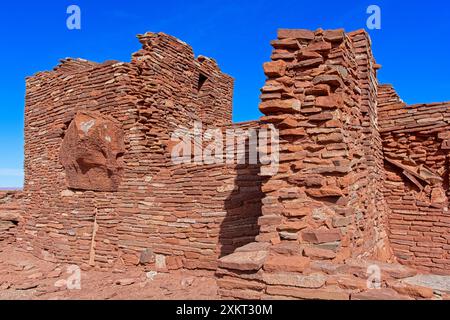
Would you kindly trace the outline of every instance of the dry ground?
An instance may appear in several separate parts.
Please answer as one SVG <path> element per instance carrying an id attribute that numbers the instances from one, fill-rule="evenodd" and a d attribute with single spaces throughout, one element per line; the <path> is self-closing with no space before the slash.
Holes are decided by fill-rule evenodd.
<path id="1" fill-rule="evenodd" d="M 77 272 L 67 273 L 69 265 L 56 264 L 40 260 L 30 254 L 12 246 L 0 246 L 0 300 L 62 300 L 75 299 L 90 300 L 94 299 L 109 300 L 145 299 L 152 300 L 188 300 L 192 299 L 199 300 L 218 299 L 216 282 L 210 274 L 181 271 L 177 273 L 151 275 L 141 269 L 123 270 L 115 270 L 111 272 L 91 271 L 81 271 L 81 289 L 70 290 L 64 282 Z"/>

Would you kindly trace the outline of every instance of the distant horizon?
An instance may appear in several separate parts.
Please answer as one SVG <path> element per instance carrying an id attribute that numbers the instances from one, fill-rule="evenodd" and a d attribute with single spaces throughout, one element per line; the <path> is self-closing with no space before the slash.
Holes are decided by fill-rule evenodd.
<path id="1" fill-rule="evenodd" d="M 12 191 L 23 190 L 23 187 L 0 187 L 0 191 Z"/>

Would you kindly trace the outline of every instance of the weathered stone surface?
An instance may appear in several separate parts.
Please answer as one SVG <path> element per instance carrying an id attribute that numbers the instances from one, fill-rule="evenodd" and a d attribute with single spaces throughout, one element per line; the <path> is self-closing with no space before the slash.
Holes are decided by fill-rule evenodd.
<path id="1" fill-rule="evenodd" d="M 337 94 L 332 94 L 334 95 L 326 96 L 320 96 L 316 98 L 316 103 L 315 101 L 316 106 L 325 109 L 330 109 L 339 108 L 343 107 L 344 102 L 343 101 L 342 96 L 341 96 Z"/>
<path id="2" fill-rule="evenodd" d="M 301 109 L 301 103 L 299 100 L 295 99 L 291 99 L 289 100 L 285 100 L 281 101 L 275 100 L 271 100 L 265 101 L 260 104 L 260 108 L 261 112 L 265 114 L 269 114 L 273 112 L 277 112 L 296 113 L 300 111 Z"/>
<path id="3" fill-rule="evenodd" d="M 77 114 L 69 126 L 66 132 L 61 146 L 60 155 L 60 160 L 66 171 L 66 180 L 69 188 L 82 190 L 105 191 L 117 191 L 121 181 L 124 168 L 124 164 L 122 158 L 126 150 L 125 149 L 123 132 L 118 122 L 112 118 L 96 112 L 81 111 Z"/>
<path id="4" fill-rule="evenodd" d="M 322 274 L 301 275 L 293 273 L 281 272 L 275 273 L 265 273 L 263 276 L 263 281 L 269 285 L 282 285 L 286 286 L 303 288 L 316 289 L 320 288 L 324 286 L 326 282 L 326 277 Z"/>
<path id="5" fill-rule="evenodd" d="M 405 284 L 414 286 L 418 286 L 428 288 L 433 290 L 442 292 L 446 293 L 450 293 L 450 276 L 428 275 L 419 275 L 402 280 Z"/>
<path id="6" fill-rule="evenodd" d="M 297 256 L 291 256 L 271 255 L 267 260 L 264 265 L 264 270 L 271 272 L 283 271 L 288 272 L 303 272 L 307 268 L 308 268 L 310 263 L 310 259 L 305 257 Z"/>
<path id="7" fill-rule="evenodd" d="M 312 247 L 305 247 L 304 252 L 305 256 L 312 258 L 310 259 L 327 260 L 331 260 L 335 258 L 336 258 L 336 253 L 330 250 L 323 249 Z"/>
<path id="8" fill-rule="evenodd" d="M 336 30 L 325 30 L 324 33 L 324 39 L 328 41 L 335 42 L 341 42 L 343 41 L 345 36 L 345 32 L 344 29 L 338 29 Z"/>
<path id="9" fill-rule="evenodd" d="M 281 77 L 285 75 L 287 65 L 285 61 L 279 60 L 280 61 L 276 61 L 265 63 L 264 66 L 264 73 L 269 77 Z"/>
<path id="10" fill-rule="evenodd" d="M 305 289 L 289 287 L 281 286 L 268 286 L 267 293 L 271 295 L 276 295 L 294 297 L 298 299 L 309 300 L 334 300 L 341 301 L 350 300 L 350 294 L 344 290 L 334 289 Z"/>
<path id="11" fill-rule="evenodd" d="M 219 266 L 223 268 L 236 270 L 247 271 L 256 271 L 262 268 L 266 260 L 268 255 L 267 251 L 258 251 L 254 252 L 237 252 L 219 259 Z"/>
<path id="12" fill-rule="evenodd" d="M 278 38 L 280 39 L 291 38 L 305 40 L 313 40 L 315 36 L 313 31 L 302 29 L 281 29 L 279 30 L 278 31 Z"/>
<path id="13" fill-rule="evenodd" d="M 19 240 L 24 248 L 48 259 L 84 263 L 89 256 L 92 266 L 108 269 L 116 265 L 135 266 L 140 263 L 164 273 L 180 269 L 218 270 L 223 297 L 256 298 L 274 296 L 320 299 L 342 297 L 349 299 L 349 291 L 362 290 L 370 266 L 380 266 L 383 283 L 413 275 L 412 269 L 391 263 L 395 255 L 400 262 L 420 267 L 430 272 L 448 273 L 449 236 L 446 187 L 450 112 L 448 104 L 406 106 L 391 87 L 378 84 L 376 76 L 377 65 L 370 49 L 370 39 L 363 30 L 346 34 L 341 30 L 280 30 L 278 39 L 273 42 L 272 61 L 264 65 L 267 81 L 262 90 L 260 109 L 266 115 L 259 121 L 231 124 L 232 78 L 221 73 L 214 60 L 201 56 L 196 59 L 189 45 L 167 35 L 149 33 L 138 36 L 144 48 L 133 55 L 131 63 L 110 62 L 99 64 L 78 60 L 66 60 L 53 71 L 30 77 L 27 81 L 26 134 L 26 196 L 23 226 L 10 212 L 0 219 L 0 240 L 15 241 L 15 230 L 20 230 Z M 225 163 L 200 165 L 189 163 L 173 164 L 171 158 L 180 141 L 171 137 L 172 132 L 199 119 L 208 130 L 217 127 L 222 134 L 229 129 L 257 131 L 272 124 L 279 134 L 279 162 L 274 173 L 267 174 L 268 165 Z M 415 298 L 429 298 L 430 290 L 393 282 L 392 289 Z M 393 292 L 387 290 L 365 295 L 392 298 Z M 311 271 L 329 274 L 325 283 L 318 280 Z M 352 257 L 370 257 L 381 260 L 352 262 Z M 278 285 L 264 289 L 263 277 Z M 301 278 L 290 278 L 282 272 L 298 272 Z M 302 286 L 321 287 L 314 290 L 291 287 L 293 283 Z M 256 143 L 245 136 L 244 143 L 253 149 Z M 159 254 L 141 250 L 149 246 Z M 243 157 L 243 152 L 234 150 L 233 155 Z M 0 197 L 0 212 L 8 212 L 3 206 Z"/>
<path id="14" fill-rule="evenodd" d="M 429 299 L 433 298 L 434 294 L 433 293 L 433 289 L 416 285 L 406 284 L 401 282 L 395 281 L 387 281 L 388 287 L 389 287 L 393 289 L 400 294 L 418 298 Z"/>
<path id="15" fill-rule="evenodd" d="M 145 265 L 150 263 L 154 263 L 156 258 L 155 254 L 154 254 L 153 250 L 146 248 L 148 249 L 143 250 L 141 253 L 139 261 L 140 264 Z"/>
<path id="16" fill-rule="evenodd" d="M 355 293 L 351 295 L 351 300 L 377 300 L 375 301 L 384 300 L 413 300 L 413 299 L 403 295 L 398 294 L 395 290 L 386 288 L 384 289 L 374 289 L 367 291 L 359 293 Z"/>
<path id="17" fill-rule="evenodd" d="M 315 244 L 319 244 L 328 243 L 341 240 L 341 234 L 339 230 L 306 230 L 302 232 L 302 239 L 307 242 L 309 242 Z"/>

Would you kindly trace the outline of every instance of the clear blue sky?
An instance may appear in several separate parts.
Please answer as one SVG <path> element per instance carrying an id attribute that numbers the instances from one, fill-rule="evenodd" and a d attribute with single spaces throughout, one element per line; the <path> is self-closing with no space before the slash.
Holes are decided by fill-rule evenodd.
<path id="1" fill-rule="evenodd" d="M 99 62 L 110 59 L 129 61 L 131 53 L 137 51 L 140 46 L 134 35 L 148 31 L 162 31 L 175 36 L 192 45 L 197 55 L 201 54 L 215 58 L 224 72 L 233 76 L 236 80 L 234 107 L 234 121 L 257 119 L 260 115 L 258 111 L 259 91 L 264 82 L 262 64 L 269 60 L 271 49 L 269 41 L 275 39 L 277 28 L 344 28 L 349 31 L 366 27 L 366 8 L 372 4 L 379 5 L 382 10 L 382 29 L 370 31 L 376 58 L 383 68 L 379 75 L 380 81 L 393 84 L 406 102 L 410 103 L 444 101 L 450 100 L 450 9 L 446 1 L 370 1 L 328 0 L 314 1 L 292 0 L 275 1 L 259 0 L 201 0 L 197 1 L 175 0 L 156 1 L 150 0 L 99 0 L 43 1 L 2 1 L 0 8 L 0 31 L 2 46 L 0 53 L 1 72 L 0 85 L 1 114 L 0 121 L 0 147 L 2 151 L 0 158 L 0 187 L 17 187 L 22 185 L 23 141 L 24 78 L 39 71 L 52 69 L 63 57 L 80 57 Z M 66 8 L 72 4 L 80 6 L 82 13 L 82 30 L 70 32 L 66 27 Z"/>

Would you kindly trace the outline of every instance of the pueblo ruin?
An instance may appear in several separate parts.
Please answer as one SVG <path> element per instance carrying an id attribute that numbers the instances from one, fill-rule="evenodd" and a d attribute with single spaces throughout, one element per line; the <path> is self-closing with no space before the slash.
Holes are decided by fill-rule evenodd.
<path id="1" fill-rule="evenodd" d="M 449 211 L 450 103 L 405 105 L 392 86 L 378 83 L 377 72 L 381 67 L 374 59 L 368 34 L 363 30 L 346 33 L 342 30 L 303 30 L 281 29 L 273 42 L 272 60 L 263 65 L 267 80 L 261 91 L 260 119 L 243 123 L 232 123 L 233 78 L 221 72 L 213 58 L 195 57 L 190 45 L 163 33 L 148 33 L 138 36 L 143 49 L 133 54 L 130 63 L 112 61 L 97 63 L 76 59 L 66 59 L 52 71 L 39 73 L 26 80 L 25 137 L 25 183 L 23 191 L 0 193 L 0 241 L 3 247 L 14 247 L 49 263 L 79 265 L 81 269 L 108 272 L 119 269 L 169 274 L 184 270 L 206 274 L 216 282 L 218 297 L 237 299 L 447 299 L 449 291 L 417 283 L 417 277 L 444 277 L 450 274 L 450 215 Z M 189 162 L 173 163 L 171 154 L 177 143 L 171 134 L 181 127 L 190 127 L 195 121 L 203 123 L 203 129 L 254 131 L 269 127 L 275 128 L 279 136 L 278 169 L 269 174 L 268 163 L 247 161 L 200 164 Z M 254 144 L 247 135 L 245 158 Z"/>

